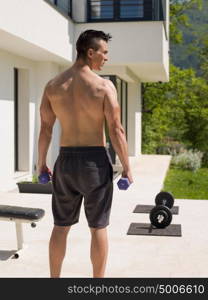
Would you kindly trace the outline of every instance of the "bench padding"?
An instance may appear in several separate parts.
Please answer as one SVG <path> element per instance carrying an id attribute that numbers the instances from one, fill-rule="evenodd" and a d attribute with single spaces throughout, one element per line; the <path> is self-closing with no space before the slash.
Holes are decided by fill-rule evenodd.
<path id="1" fill-rule="evenodd" d="M 37 220 L 37 221 L 43 217 L 45 213 L 45 212 L 43 209 L 35 208 L 22 207 L 16 206 L 0 205 L 0 217 L 10 218 L 14 218 L 34 221 Z"/>

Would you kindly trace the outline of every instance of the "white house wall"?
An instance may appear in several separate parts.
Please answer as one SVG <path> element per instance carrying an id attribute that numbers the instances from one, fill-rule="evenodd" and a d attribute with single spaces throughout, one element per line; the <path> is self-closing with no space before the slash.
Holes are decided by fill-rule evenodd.
<path id="1" fill-rule="evenodd" d="M 16 183 L 34 173 L 34 165 L 37 161 L 37 146 L 40 124 L 39 107 L 44 87 L 46 83 L 60 71 L 60 67 L 54 63 L 38 63 L 10 53 L 0 50 L 0 134 L 1 138 L 0 173 L 0 190 L 3 191 L 16 188 Z M 21 105 L 22 110 L 19 113 L 20 122 L 19 123 L 19 129 L 21 133 L 19 139 L 19 150 L 20 172 L 14 172 L 14 68 L 19 69 L 19 79 L 20 85 L 19 102 L 25 105 Z M 59 126 L 57 121 L 54 129 L 54 133 L 47 160 L 49 167 L 52 168 L 58 151 L 58 144 Z"/>
<path id="2" fill-rule="evenodd" d="M 48 3 L 42 0 L 0 0 L 0 47 L 6 50 L 34 60 L 47 60 L 56 61 L 64 64 L 67 61 L 72 61 L 72 56 L 73 39 L 74 35 L 73 32 L 74 28 L 73 23 L 70 19 L 64 17 Z"/>

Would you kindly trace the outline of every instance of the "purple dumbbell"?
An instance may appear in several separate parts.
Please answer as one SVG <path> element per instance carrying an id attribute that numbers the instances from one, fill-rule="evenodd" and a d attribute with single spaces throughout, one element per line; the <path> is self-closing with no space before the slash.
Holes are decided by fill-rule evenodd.
<path id="1" fill-rule="evenodd" d="M 39 182 L 40 183 L 45 184 L 49 182 L 51 178 L 50 179 L 50 174 L 47 172 L 43 172 L 38 176 Z"/>
<path id="2" fill-rule="evenodd" d="M 117 183 L 118 188 L 121 190 L 127 190 L 130 185 L 130 183 L 128 179 L 129 178 L 123 177 L 121 177 Z"/>

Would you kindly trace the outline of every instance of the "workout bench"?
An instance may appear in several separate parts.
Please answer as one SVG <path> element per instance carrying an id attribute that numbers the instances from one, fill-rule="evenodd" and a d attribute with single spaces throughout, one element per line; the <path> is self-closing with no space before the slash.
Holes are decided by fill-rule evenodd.
<path id="1" fill-rule="evenodd" d="M 19 252 L 24 249 L 23 248 L 23 242 L 24 244 L 23 238 L 23 234 L 22 223 L 31 223 L 31 227 L 36 227 L 36 222 L 37 222 L 45 215 L 45 211 L 43 209 L 35 208 L 22 207 L 16 206 L 0 205 L 0 220 L 9 221 L 14 221 L 15 223 L 16 229 L 17 245 L 17 249 L 14 254 L 13 258 L 18 258 L 19 256 Z"/>

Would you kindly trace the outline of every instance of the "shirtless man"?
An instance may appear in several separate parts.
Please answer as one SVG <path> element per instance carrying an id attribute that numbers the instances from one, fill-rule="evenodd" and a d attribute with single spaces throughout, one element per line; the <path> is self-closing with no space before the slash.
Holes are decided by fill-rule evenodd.
<path id="1" fill-rule="evenodd" d="M 53 186 L 52 201 L 52 209 L 54 220 L 54 225 L 51 236 L 49 246 L 50 273 L 51 277 L 60 277 L 62 263 L 65 255 L 67 235 L 71 226 L 78 222 L 81 204 L 84 196 L 84 206 L 86 216 L 91 233 L 91 259 L 93 270 L 93 277 L 104 277 L 108 251 L 107 224 L 108 226 L 113 192 L 113 173 L 112 162 L 106 146 L 106 140 L 103 121 L 107 121 L 110 139 L 123 167 L 122 176 L 128 178 L 131 184 L 133 181 L 128 156 L 128 146 L 126 140 L 125 133 L 120 121 L 120 109 L 117 99 L 117 92 L 111 81 L 102 78 L 96 74 L 92 70 L 100 71 L 107 59 L 108 49 L 108 42 L 112 36 L 101 31 L 87 30 L 80 35 L 76 43 L 77 59 L 73 66 L 57 76 L 47 84 L 44 91 L 40 108 L 41 126 L 38 144 L 38 174 L 47 169 L 46 158 L 52 135 L 53 126 L 57 117 L 61 126 L 60 150 L 59 155 L 54 166 L 52 182 Z"/>

